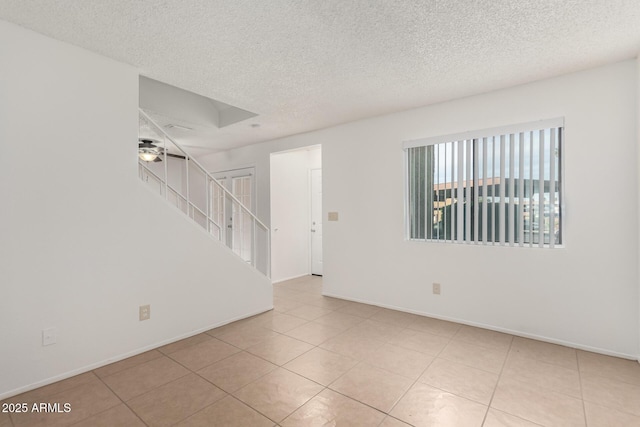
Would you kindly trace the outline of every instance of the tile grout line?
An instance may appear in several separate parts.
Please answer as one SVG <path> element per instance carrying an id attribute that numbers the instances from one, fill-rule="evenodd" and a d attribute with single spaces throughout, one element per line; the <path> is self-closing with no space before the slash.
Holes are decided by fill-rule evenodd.
<path id="1" fill-rule="evenodd" d="M 439 350 L 435 356 L 434 354 L 432 361 L 425 367 L 417 378 L 413 382 L 404 392 L 392 405 L 387 414 L 389 416 L 396 419 L 398 419 L 390 415 L 393 410 L 397 405 L 407 394 L 415 385 L 419 380 L 448 345 L 452 342 L 454 337 L 458 333 L 460 328 L 459 327 L 455 334 L 451 335 L 449 339 L 445 345 Z M 409 328 L 404 327 L 405 330 Z M 406 421 L 400 420 L 404 423 Z"/>
<path id="2" fill-rule="evenodd" d="M 291 371 L 283 366 L 318 347 L 314 346 L 313 347 L 290 360 L 281 365 L 279 365 L 259 355 L 251 353 L 245 349 L 239 349 L 243 352 L 276 366 L 276 368 L 267 372 L 250 382 L 244 385 L 233 392 L 227 392 L 219 387 L 214 383 L 203 377 L 202 378 L 224 391 L 227 395 L 232 397 L 263 416 L 278 425 L 285 420 L 294 412 L 306 404 L 324 390 L 327 387 L 292 371 Z M 282 421 L 276 421 L 248 403 L 240 399 L 232 393 L 234 393 L 256 382 L 277 370 L 279 368 L 283 369 L 293 374 L 300 376 L 321 386 L 325 387 L 307 400 L 304 404 L 297 407 L 290 413 L 285 416 Z M 312 344 L 289 336 L 284 331 L 283 333 L 271 330 L 279 335 L 284 336 L 310 345 L 314 345 Z M 253 345 L 257 345 L 265 341 L 267 340 L 265 339 Z M 240 353 L 234 353 L 233 355 L 228 356 L 229 358 Z M 206 366 L 210 366 L 218 362 L 214 362 L 213 364 Z M 195 374 L 201 376 L 196 371 Z"/>
<path id="3" fill-rule="evenodd" d="M 580 387 L 581 399 L 582 406 L 584 419 L 585 423 L 585 426 L 588 427 L 588 421 L 586 411 L 586 407 L 584 397 L 584 393 L 583 382 L 582 373 L 580 367 L 580 359 L 578 356 L 578 351 L 576 350 L 575 352 L 576 362 L 578 370 L 578 374 Z"/>
<path id="4" fill-rule="evenodd" d="M 324 385 L 323 387 L 319 392 L 312 396 L 306 401 L 301 405 L 297 407 L 292 411 L 285 416 L 281 421 L 273 421 L 278 425 L 279 425 L 285 421 L 294 413 L 303 407 L 325 390 L 328 388 Z"/>
<path id="5" fill-rule="evenodd" d="M 261 375 L 254 380 L 248 383 L 243 385 L 237 389 L 232 392 L 228 392 L 220 387 L 210 380 L 204 377 L 197 372 L 193 373 L 197 375 L 204 380 L 210 383 L 223 391 L 229 395 L 230 395 L 237 399 L 237 397 L 232 394 L 252 383 L 262 378 L 276 370 L 281 366 L 276 365 L 271 362 L 267 361 L 267 360 L 248 352 L 243 349 L 240 353 L 235 353 L 229 357 L 235 356 L 241 353 L 245 353 L 249 355 L 253 356 L 276 366 L 276 368 L 269 371 Z M 214 365 L 212 364 L 207 366 L 208 367 Z M 201 369 L 205 369 L 205 367 Z"/>
<path id="6" fill-rule="evenodd" d="M 203 369 L 214 364 L 218 362 L 226 359 L 230 357 L 243 351 L 243 350 L 229 343 L 223 341 L 224 343 L 229 345 L 239 350 L 239 351 L 228 355 L 210 364 L 204 366 L 199 369 Z M 191 373 L 198 375 L 197 372 L 188 367 L 179 361 L 170 356 L 170 353 L 163 356 L 165 356 L 173 362 L 177 364 Z M 168 382 L 168 384 L 173 382 L 188 375 L 187 374 Z M 164 384 L 157 387 L 154 387 L 154 389 L 160 387 Z M 147 393 L 148 392 L 144 392 L 140 396 Z M 191 346 L 185 347 L 185 349 L 191 347 Z M 221 341 L 223 340 L 218 340 Z M 178 351 L 174 352 L 175 353 Z"/>
<path id="7" fill-rule="evenodd" d="M 87 381 L 66 389 L 51 394 L 45 395 L 38 399 L 39 401 L 49 400 L 61 394 L 70 392 L 90 383 L 90 381 Z M 114 408 L 119 405 L 117 404 L 114 405 L 96 413 L 88 415 L 73 423 L 72 425 L 76 425 L 81 422 L 86 420 L 91 417 L 102 413 Z M 88 374 L 91 373 L 95 379 L 106 386 L 99 376 L 92 370 L 77 376 Z M 107 387 L 120 402 L 124 403 L 120 397 L 115 393 L 107 385 Z M 12 413 L 9 414 L 9 419 L 13 426 L 16 426 L 12 416 Z M 55 382 L 50 385 L 56 384 Z M 74 377 L 68 378 L 70 379 Z M 33 391 L 38 389 L 34 389 Z"/>
<path id="8" fill-rule="evenodd" d="M 587 374 L 589 376 L 614 382 L 615 383 L 621 383 L 636 388 L 636 387 L 640 389 L 640 384 L 623 380 L 618 378 L 614 378 L 607 374 L 598 372 L 597 373 L 591 372 Z M 638 414 L 630 411 L 626 408 L 623 408 L 605 405 L 601 402 L 588 401 L 592 404 L 596 405 L 631 416 L 640 418 Z M 587 373 L 580 370 L 580 359 L 577 355 L 580 350 L 576 349 L 576 354 L 580 381 L 583 405 L 585 416 L 585 423 L 586 421 L 586 401 L 584 398 L 583 377 L 583 373 Z M 613 356 L 605 356 L 608 357 L 615 357 Z"/>
<path id="9" fill-rule="evenodd" d="M 236 400 L 250 409 L 261 415 L 267 419 L 274 422 L 274 423 L 279 424 L 270 418 L 265 414 L 264 414 L 257 409 L 230 393 L 223 390 L 226 395 L 212 403 L 189 415 L 183 419 L 173 424 L 176 425 L 190 418 L 217 404 L 227 397 L 229 397 Z M 215 386 L 219 388 L 221 387 Z"/>
<path id="10" fill-rule="evenodd" d="M 354 397 L 350 396 L 347 395 L 337 390 L 332 389 L 327 386 L 324 388 L 327 389 L 332 392 L 351 400 L 378 412 L 382 414 L 383 414 L 383 418 L 381 422 L 380 423 L 384 422 L 385 417 L 391 417 L 388 413 L 383 411 L 378 408 L 374 407 L 369 404 L 365 402 L 363 402 Z M 336 378 L 336 380 L 334 382 L 338 380 Z"/>
<path id="11" fill-rule="evenodd" d="M 199 410 L 176 422 L 174 425 L 179 423 L 193 416 L 218 403 L 223 399 L 229 396 L 239 401 L 244 405 L 277 424 L 278 422 L 270 418 L 252 406 L 235 396 L 232 392 L 228 392 L 217 385 L 208 379 L 199 374 L 198 371 L 242 353 L 245 353 L 263 360 L 276 366 L 277 368 L 282 366 L 276 364 L 237 346 L 220 338 L 207 334 L 211 338 L 220 341 L 233 347 L 239 350 L 239 351 L 224 357 L 195 371 L 170 356 L 172 354 L 182 350 L 182 349 L 167 354 L 160 352 L 165 356 L 184 368 L 188 371 L 212 385 L 223 392 L 224 394 L 221 398 Z M 186 374 L 170 382 L 157 387 L 142 394 L 139 396 L 142 396 L 158 388 L 176 381 L 190 374 Z M 262 375 L 253 381 L 239 388 L 237 391 L 273 372 L 275 369 Z M 185 349 L 192 347 L 201 343 L 196 343 L 183 348 Z M 271 330 L 273 332 L 279 335 L 285 335 L 281 333 Z M 202 332 L 206 334 L 207 331 Z"/>
<path id="12" fill-rule="evenodd" d="M 232 392 L 228 392 L 206 378 L 195 372 L 194 373 L 206 381 L 210 383 L 221 390 L 227 394 L 224 397 L 211 404 L 197 412 L 196 413 L 200 412 L 209 407 L 217 403 L 226 397 L 229 396 L 237 400 L 249 408 L 263 416 L 267 419 L 274 422 L 278 426 L 278 422 L 272 419 L 262 412 L 248 403 L 242 400 L 233 394 L 234 393 L 259 380 L 270 374 L 281 367 L 259 356 L 253 354 L 245 350 L 241 349 L 240 353 L 235 353 L 227 357 L 231 357 L 242 353 L 246 353 L 250 355 L 258 358 L 272 364 L 276 366 L 276 368 L 265 373 L 260 376 L 254 380 L 242 386 L 236 390 Z M 206 366 L 210 366 L 219 362 L 215 362 L 212 364 Z M 194 413 L 187 418 L 196 414 Z M 207 367 L 203 367 L 203 369 Z"/>
<path id="13" fill-rule="evenodd" d="M 280 423 L 285 421 L 289 417 L 298 410 L 307 404 L 321 393 L 328 389 L 334 392 L 334 390 L 330 389 L 328 385 L 321 384 L 305 376 L 290 370 L 283 365 L 285 365 L 310 352 L 315 349 L 321 348 L 321 350 L 330 351 L 320 347 L 320 344 L 316 345 L 307 343 L 314 346 L 305 352 L 288 361 L 284 364 L 279 366 L 281 368 L 285 370 L 322 386 L 323 388 L 317 393 L 301 405 L 296 408 L 290 413 L 281 421 L 275 423 L 279 426 L 281 425 Z M 335 336 L 338 336 L 352 328 L 351 326 L 344 331 Z M 356 366 L 357 366 L 357 362 L 354 366 L 347 371 L 348 372 Z M 336 312 L 335 310 L 330 313 Z M 333 382 L 338 381 L 335 379 Z M 322 342 L 329 341 L 326 340 Z M 345 372 L 343 375 L 347 373 Z"/>
<path id="14" fill-rule="evenodd" d="M 123 399 L 100 377 L 94 372 L 94 374 L 118 399 L 142 422 L 145 426 L 149 427 L 149 426 L 138 414 L 132 407 L 130 407 L 128 403 Z"/>
<path id="15" fill-rule="evenodd" d="M 316 396 L 326 389 L 332 392 L 340 395 L 348 399 L 356 402 L 374 410 L 383 414 L 384 416 L 380 423 L 384 422 L 384 420 L 387 416 L 391 416 L 387 412 L 383 411 L 378 408 L 374 407 L 367 403 L 359 400 L 352 396 L 347 395 L 337 390 L 330 388 L 330 385 L 334 383 L 346 375 L 361 364 L 366 362 L 363 360 L 358 360 L 350 358 L 357 362 L 353 366 L 333 380 L 326 386 L 322 384 L 318 383 L 324 387 Z M 316 346 L 315 348 L 319 348 L 322 350 L 345 357 L 350 357 L 339 353 Z M 317 383 L 317 382 L 298 373 L 291 371 L 289 371 L 295 374 L 302 376 L 304 378 Z M 298 409 L 305 405 L 303 403 Z M 288 369 L 283 367 L 283 369 Z M 305 404 L 309 402 L 307 401 Z"/>
<path id="16" fill-rule="evenodd" d="M 481 425 L 484 425 L 493 401 L 494 397 L 503 374 L 504 370 L 506 364 L 513 347 L 514 336 L 511 336 L 511 340 L 504 360 L 502 364 L 498 378 L 495 385 L 490 399 L 487 405 L 487 409 Z M 514 414 L 509 414 L 512 415 Z"/>
<path id="17" fill-rule="evenodd" d="M 280 421 L 276 421 L 262 413 L 252 406 L 245 402 L 238 399 L 249 407 L 260 413 L 268 419 L 272 421 L 278 426 L 294 413 L 305 405 L 321 393 L 328 388 L 328 387 L 313 380 L 290 370 L 283 365 L 285 365 L 319 347 L 319 345 L 315 345 L 299 339 L 286 335 L 286 332 L 297 328 L 297 327 L 279 334 L 313 346 L 311 348 L 281 365 L 276 364 L 258 355 L 248 352 L 247 353 L 273 364 L 278 367 L 254 380 L 237 390 L 239 390 L 255 382 L 276 370 L 276 369 L 280 368 L 295 375 L 297 375 L 306 380 L 311 381 L 323 387 L 320 391 L 312 396 L 301 405 L 296 407 L 294 410 L 289 413 Z M 300 326 L 300 327 L 312 322 L 315 320 L 302 319 L 308 322 Z M 328 315 L 336 311 L 335 309 L 326 314 Z M 286 315 L 286 312 L 282 313 Z M 292 315 L 290 315 L 296 317 L 298 316 Z M 310 305 L 308 304 L 303 304 L 304 305 Z"/>
<path id="18" fill-rule="evenodd" d="M 141 397 L 150 393 L 162 387 L 180 380 L 192 374 L 208 382 L 225 393 L 225 395 L 219 399 L 216 400 L 212 405 L 221 400 L 229 394 L 224 390 L 209 381 L 201 376 L 195 371 L 189 368 L 180 362 L 171 357 L 170 354 L 195 346 L 202 343 L 195 343 L 187 346 L 182 349 L 180 349 L 168 354 L 162 352 L 158 350 L 162 355 L 161 357 L 165 357 L 183 368 L 188 371 L 188 373 L 168 382 L 159 385 L 138 395 L 132 397 L 128 400 L 132 400 Z M 103 378 L 99 378 L 134 414 L 146 425 L 144 426 L 149 426 L 125 400 L 124 400 L 101 379 Z M 133 367 L 117 372 L 112 375 L 137 367 L 155 360 L 159 359 L 160 357 L 147 362 L 142 363 Z M 242 351 L 242 349 L 239 349 L 240 351 L 229 355 L 218 361 L 224 360 Z M 178 421 L 177 423 L 181 422 L 188 418 L 194 414 L 191 414 L 186 417 Z M 217 339 L 218 338 L 213 337 L 209 335 L 209 337 L 213 339 Z M 224 342 L 227 344 L 235 348 L 232 344 Z M 208 405 L 205 407 L 212 406 Z M 212 363 L 217 363 L 217 361 Z M 206 366 L 202 368 L 203 370 Z M 220 341 L 225 342 L 223 341 L 218 339 Z"/>
<path id="19" fill-rule="evenodd" d="M 438 357 L 444 350 L 454 339 L 454 338 L 459 332 L 461 328 L 459 326 L 454 334 L 447 336 L 448 340 L 446 344 L 433 356 L 433 360 L 424 368 L 420 374 L 398 399 L 394 403 L 389 412 L 382 411 L 379 409 L 374 407 L 351 396 L 344 395 L 344 394 L 336 390 L 330 388 L 330 385 L 334 383 L 357 367 L 366 362 L 363 360 L 357 360 L 356 364 L 329 384 L 329 385 L 324 388 L 328 389 L 345 397 L 352 400 L 371 408 L 385 415 L 381 423 L 388 417 L 399 420 L 390 414 L 390 413 L 397 404 L 406 394 L 419 380 L 419 379 L 424 373 Z M 401 326 L 397 325 L 392 322 L 387 322 L 371 318 L 378 313 L 374 313 L 368 317 L 364 318 L 364 320 L 354 325 L 349 327 L 345 330 L 339 334 L 331 338 L 332 339 L 340 336 L 347 333 L 352 329 L 363 323 L 368 320 L 376 321 L 390 326 L 394 326 L 398 327 L 403 330 L 408 330 L 416 332 L 423 332 L 421 331 L 417 331 L 406 326 Z M 315 348 L 320 348 L 323 350 L 331 352 L 338 355 L 345 356 L 345 355 L 320 347 L 321 344 L 314 347 Z M 383 345 L 389 344 L 388 338 L 385 340 L 377 340 L 384 343 Z M 431 335 L 445 337 L 444 335 L 431 333 Z M 312 381 L 312 379 L 305 377 L 302 374 L 301 376 Z M 388 372 L 393 373 L 385 369 L 379 368 Z M 339 312 L 339 309 L 333 311 Z M 418 352 L 421 353 L 426 355 L 426 353 Z M 283 366 L 283 369 L 288 369 Z M 407 325 L 411 324 L 410 321 Z M 405 347 L 399 346 L 397 346 L 403 348 Z M 427 355 L 431 357 L 433 355 Z M 472 401 L 474 400 L 468 399 L 466 399 Z M 325 342 L 329 340 L 330 339 L 324 341 Z M 297 356 L 299 357 L 303 355 Z M 486 418 L 486 411 L 485 416 Z"/>
<path id="20" fill-rule="evenodd" d="M 362 319 L 361 321 L 347 328 L 336 335 L 318 344 L 307 343 L 314 346 L 312 348 L 288 361 L 285 364 L 277 366 L 291 373 L 313 382 L 323 387 L 320 391 L 313 396 L 309 398 L 306 402 L 299 406 L 290 413 L 280 422 L 276 422 L 277 425 L 281 425 L 280 423 L 285 421 L 289 417 L 298 410 L 307 404 L 313 399 L 326 390 L 329 390 L 346 398 L 352 400 L 383 414 L 386 418 L 388 414 L 373 407 L 350 396 L 347 396 L 340 392 L 329 388 L 330 384 L 334 383 L 363 362 L 337 352 L 320 347 L 323 343 L 340 336 L 348 332 L 352 329 L 370 319 L 355 315 L 350 315 Z M 319 349 L 352 359 L 357 362 L 354 365 L 327 385 L 321 384 L 314 380 L 296 372 L 292 371 L 288 368 L 285 365 L 310 352 L 315 349 Z M 326 315 L 332 314 L 338 312 L 343 313 L 338 310 L 340 309 L 335 309 Z M 307 324 L 312 322 L 316 319 L 307 322 Z M 381 422 L 385 421 L 383 416 L 383 418 Z M 299 340 L 299 341 L 306 342 L 306 341 Z"/>

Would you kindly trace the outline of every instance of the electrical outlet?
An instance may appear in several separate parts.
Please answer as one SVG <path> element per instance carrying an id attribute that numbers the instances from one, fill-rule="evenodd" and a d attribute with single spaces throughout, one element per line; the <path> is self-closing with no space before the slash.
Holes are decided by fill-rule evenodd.
<path id="1" fill-rule="evenodd" d="M 57 329 L 55 328 L 50 328 L 42 330 L 42 345 L 45 346 L 51 345 L 56 343 L 57 339 Z"/>
<path id="2" fill-rule="evenodd" d="M 142 321 L 150 319 L 150 305 L 143 305 L 139 307 L 139 320 Z"/>
<path id="3" fill-rule="evenodd" d="M 433 294 L 438 295 L 442 294 L 441 293 L 441 284 L 439 283 L 433 283 Z"/>

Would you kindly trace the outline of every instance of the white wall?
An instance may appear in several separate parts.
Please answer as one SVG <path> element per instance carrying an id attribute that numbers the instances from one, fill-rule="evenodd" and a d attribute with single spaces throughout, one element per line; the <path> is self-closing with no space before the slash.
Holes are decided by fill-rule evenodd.
<path id="1" fill-rule="evenodd" d="M 272 236 L 271 240 L 272 280 L 277 282 L 309 274 L 310 270 L 310 170 L 321 167 L 321 151 L 319 146 L 312 149 L 300 149 L 272 154 L 270 166 L 271 222 Z"/>
<path id="2" fill-rule="evenodd" d="M 271 223 L 270 192 L 270 157 L 272 153 L 281 152 L 311 146 L 320 145 L 324 142 L 318 138 L 313 137 L 317 134 L 313 133 L 301 140 L 283 139 L 265 142 L 228 151 L 220 152 L 198 158 L 198 162 L 210 172 L 221 171 L 251 167 L 255 167 L 255 175 L 257 200 L 255 214 L 260 220 L 269 227 Z M 321 164 L 321 160 L 318 158 L 315 164 Z"/>
<path id="3" fill-rule="evenodd" d="M 636 118 L 636 127 L 637 143 L 636 147 L 640 147 L 640 54 L 636 60 L 637 80 L 637 87 L 636 110 L 637 115 Z M 639 337 L 638 342 L 637 359 L 640 364 L 640 309 L 638 311 L 638 331 Z M 637 173 L 639 181 L 640 179 L 640 148 L 637 148 L 638 159 L 637 157 L 638 166 Z M 640 306 L 640 273 L 639 271 L 638 292 L 638 305 Z M 640 272 L 640 259 L 639 258 L 637 264 Z M 640 208 L 639 210 L 638 222 L 640 220 Z M 637 199 L 640 205 L 640 195 Z M 640 243 L 640 234 L 639 236 L 639 245 Z M 639 257 L 640 257 L 640 248 L 639 249 Z M 639 186 L 640 188 L 640 181 Z M 640 233 L 640 226 L 639 231 Z"/>
<path id="4" fill-rule="evenodd" d="M 324 223 L 324 294 L 332 295 L 492 328 L 625 357 L 639 356 L 638 218 L 637 93 L 638 75 L 635 61 L 627 61 L 569 75 L 386 116 L 382 116 L 210 156 L 207 161 L 262 163 L 269 152 L 323 143 L 323 212 L 339 211 L 340 221 Z M 566 248 L 549 250 L 420 243 L 404 240 L 403 165 L 402 141 L 551 118 L 565 117 Z M 431 295 L 431 282 L 442 282 L 442 296 Z"/>
<path id="5" fill-rule="evenodd" d="M 77 373 L 234 319 L 271 308 L 272 291 L 268 280 L 251 269 L 150 190 L 137 178 L 138 70 L 0 20 L 0 144 L 2 151 L 0 158 L 0 348 L 0 398 Z M 41 329 L 57 327 L 57 345 L 41 346 Z M 138 322 L 138 305 L 151 304 L 151 320 Z"/>
<path id="6" fill-rule="evenodd" d="M 308 169 L 322 169 L 322 153 L 321 146 L 315 146 L 313 147 L 309 147 L 308 151 Z"/>

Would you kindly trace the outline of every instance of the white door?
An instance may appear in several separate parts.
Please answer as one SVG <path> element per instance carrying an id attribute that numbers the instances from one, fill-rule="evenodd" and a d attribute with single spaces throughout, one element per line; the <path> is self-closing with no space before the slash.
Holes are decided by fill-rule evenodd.
<path id="1" fill-rule="evenodd" d="M 225 227 L 226 243 L 232 250 L 246 261 L 251 263 L 252 245 L 252 219 L 248 212 L 240 207 L 228 197 L 225 201 L 221 192 L 215 192 L 211 199 L 214 203 L 214 218 L 220 218 L 219 222 L 227 221 L 220 226 Z M 255 201 L 254 168 L 247 168 L 216 173 L 212 174 L 233 196 L 252 212 L 254 212 Z"/>
<path id="2" fill-rule="evenodd" d="M 312 169 L 311 172 L 311 233 L 311 274 L 316 275 L 323 275 L 322 241 L 322 173 L 321 169 Z"/>

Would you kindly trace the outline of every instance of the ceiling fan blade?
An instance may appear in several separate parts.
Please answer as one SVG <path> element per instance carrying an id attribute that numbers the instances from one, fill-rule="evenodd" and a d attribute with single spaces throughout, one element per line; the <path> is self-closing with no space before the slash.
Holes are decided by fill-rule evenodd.
<path id="1" fill-rule="evenodd" d="M 153 161 L 154 162 L 161 162 L 162 160 L 161 156 L 156 157 Z"/>
<path id="2" fill-rule="evenodd" d="M 158 148 L 155 144 L 158 142 L 150 139 L 139 139 L 139 149 L 142 148 L 149 148 L 156 149 Z"/>

